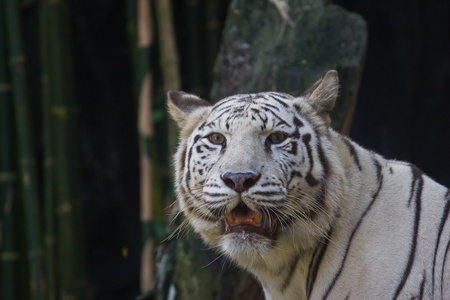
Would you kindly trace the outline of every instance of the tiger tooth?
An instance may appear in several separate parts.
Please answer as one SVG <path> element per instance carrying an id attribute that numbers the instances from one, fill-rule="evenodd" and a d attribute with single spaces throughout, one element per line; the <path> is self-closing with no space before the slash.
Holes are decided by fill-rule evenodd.
<path id="1" fill-rule="evenodd" d="M 235 222 L 235 218 L 233 216 L 231 212 L 230 212 L 226 214 L 226 216 L 228 220 L 229 223 L 231 224 Z"/>
<path id="2" fill-rule="evenodd" d="M 262 219 L 262 215 L 260 213 L 256 212 L 255 217 L 254 215 L 253 221 L 256 223 L 260 223 Z"/>

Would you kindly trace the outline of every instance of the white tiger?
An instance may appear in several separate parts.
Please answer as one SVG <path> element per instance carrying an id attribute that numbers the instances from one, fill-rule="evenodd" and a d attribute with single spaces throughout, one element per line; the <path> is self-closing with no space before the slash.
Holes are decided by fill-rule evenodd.
<path id="1" fill-rule="evenodd" d="M 237 95 L 223 99 L 213 106 L 193 95 L 172 91 L 168 92 L 168 103 L 171 114 L 181 128 L 181 141 L 175 158 L 177 194 L 180 206 L 189 222 L 208 244 L 220 250 L 240 266 L 253 273 L 262 285 L 266 299 L 450 299 L 450 224 L 449 220 L 450 196 L 449 190 L 435 182 L 411 164 L 387 159 L 362 147 L 331 129 L 329 113 L 334 106 L 338 91 L 337 71 L 330 71 L 299 98 L 277 92 Z"/>

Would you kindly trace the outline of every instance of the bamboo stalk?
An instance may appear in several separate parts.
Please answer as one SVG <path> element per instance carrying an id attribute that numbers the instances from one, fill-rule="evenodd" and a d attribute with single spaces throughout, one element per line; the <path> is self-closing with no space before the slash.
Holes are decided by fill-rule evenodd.
<path id="1" fill-rule="evenodd" d="M 186 14 L 187 20 L 187 33 L 189 40 L 189 47 L 184 48 L 187 53 L 187 75 L 189 86 L 190 84 L 189 90 L 194 93 L 199 95 L 203 94 L 205 88 L 202 81 L 201 74 L 202 67 L 201 63 L 202 57 L 201 53 L 202 51 L 200 44 L 200 36 L 201 30 L 200 23 L 201 19 L 200 12 L 201 12 L 199 0 L 184 0 L 186 9 L 184 13 Z"/>
<path id="2" fill-rule="evenodd" d="M 37 177 L 35 161 L 33 151 L 31 127 L 29 113 L 29 101 L 25 73 L 25 57 L 23 53 L 20 18 L 18 2 L 14 0 L 3 0 L 7 32 L 10 57 L 10 71 L 12 78 L 14 97 L 14 103 L 16 122 L 16 127 L 18 147 L 19 169 L 23 193 L 24 203 L 27 246 L 28 250 L 29 270 L 31 299 L 44 299 L 43 279 L 42 272 L 43 268 L 42 263 L 42 251 L 40 227 L 37 186 Z"/>
<path id="3" fill-rule="evenodd" d="M 147 291 L 153 286 L 155 266 L 154 260 L 155 250 L 155 242 L 161 241 L 160 227 L 165 226 L 163 210 L 163 190 L 161 168 L 159 156 L 160 151 L 159 147 L 161 143 L 157 141 L 155 137 L 154 104 L 151 56 L 153 47 L 153 19 L 151 11 L 151 0 L 130 0 L 128 4 L 128 26 L 132 47 L 135 75 L 135 93 L 138 100 L 138 124 L 140 156 L 140 173 L 141 221 L 143 240 L 141 276 L 141 291 Z"/>
<path id="4" fill-rule="evenodd" d="M 171 1 L 163 0 L 155 0 L 156 13 L 156 17 L 158 32 L 158 43 L 160 48 L 161 62 L 161 67 L 163 75 L 164 89 L 165 91 L 172 90 L 181 90 L 181 83 L 178 52 L 176 43 L 172 10 Z M 169 156 L 172 157 L 175 151 L 176 145 L 177 129 L 175 123 L 169 117 L 168 122 L 169 150 Z"/>
<path id="5" fill-rule="evenodd" d="M 15 189 L 16 174 L 13 162 L 13 142 L 12 133 L 13 131 L 11 85 L 7 69 L 6 33 L 3 22 L 0 22 L 0 134 L 0 204 L 1 220 L 0 224 L 1 248 L 1 265 L 3 281 L 2 282 L 2 295 L 4 300 L 14 300 L 19 298 L 18 265 L 18 260 L 20 256 L 18 252 L 15 229 L 15 219 L 14 210 L 16 202 Z M 0 6 L 0 17 L 4 17 L 2 4 Z"/>
<path id="6" fill-rule="evenodd" d="M 50 34 L 52 42 L 50 46 L 51 50 L 51 65 L 52 85 L 54 96 L 54 101 L 51 110 L 53 116 L 55 140 L 55 160 L 56 182 L 56 216 L 58 227 L 58 248 L 60 271 L 59 275 L 60 285 L 60 298 L 75 298 L 76 294 L 73 284 L 75 280 L 73 272 L 74 268 L 76 268 L 74 258 L 75 254 L 73 249 L 74 243 L 73 239 L 74 235 L 73 225 L 73 203 L 70 171 L 68 141 L 68 119 L 69 109 L 65 97 L 66 74 L 64 70 L 61 45 L 60 38 L 61 38 L 58 7 L 54 6 L 50 3 L 49 8 Z"/>
<path id="7" fill-rule="evenodd" d="M 73 76 L 70 45 L 71 43 L 68 20 L 70 19 L 69 10 L 69 3 L 65 1 L 46 0 L 44 5 L 48 11 L 48 34 L 50 39 L 49 48 L 51 58 L 49 72 L 51 76 L 51 90 L 53 98 L 53 102 L 50 108 L 54 131 L 54 151 L 56 195 L 56 217 L 58 228 L 58 250 L 60 270 L 59 275 L 60 287 L 59 294 L 61 299 L 82 299 L 86 297 L 87 282 L 85 275 L 84 258 L 83 219 L 81 215 L 81 201 L 79 191 L 78 169 L 77 165 L 78 157 L 76 132 L 73 128 L 77 128 Z"/>
<path id="8" fill-rule="evenodd" d="M 151 51 L 153 44 L 153 30 L 151 4 L 151 0 L 138 0 L 137 4 L 138 44 L 141 60 L 144 64 L 146 68 L 136 79 L 136 83 L 140 86 L 138 120 L 138 127 L 141 163 L 140 169 L 141 191 L 141 219 L 143 235 L 142 263 L 141 270 L 141 291 L 148 291 L 154 284 L 155 263 L 154 258 L 155 253 L 154 208 L 155 204 L 162 202 L 161 194 L 157 192 L 161 190 L 160 177 L 160 172 L 155 171 L 159 165 L 157 160 L 151 154 L 151 148 L 156 146 L 153 140 L 154 134 L 153 109 L 153 91 L 152 87 L 153 83 L 151 65 Z"/>
<path id="9" fill-rule="evenodd" d="M 47 296 L 49 300 L 57 300 L 56 270 L 56 253 L 55 208 L 55 168 L 53 138 L 53 126 L 51 110 L 53 103 L 53 96 L 51 82 L 51 65 L 50 38 L 49 9 L 46 2 L 42 1 L 40 5 L 40 27 L 41 73 L 42 99 L 42 120 L 43 148 L 44 156 L 43 160 L 44 208 L 45 227 L 44 240 L 46 269 L 47 291 Z"/>
<path id="10" fill-rule="evenodd" d="M 206 7 L 206 18 L 207 26 L 206 24 L 207 36 L 207 65 L 206 69 L 208 72 L 208 74 L 212 74 L 213 69 L 216 58 L 218 53 L 220 36 L 221 32 L 220 31 L 219 6 L 219 1 L 215 0 L 207 0 Z M 209 90 L 212 84 L 212 80 L 213 76 L 207 76 L 207 85 Z"/>
<path id="11" fill-rule="evenodd" d="M 143 235 L 142 265 L 141 268 L 141 292 L 151 289 L 154 283 L 154 250 L 155 244 L 152 227 L 154 218 L 154 212 L 153 208 L 155 200 L 154 193 L 155 186 L 154 183 L 154 177 L 159 175 L 152 172 L 152 160 L 146 148 L 147 142 L 153 134 L 153 124 L 151 115 L 152 111 L 151 90 L 151 75 L 147 74 L 142 82 L 142 90 L 139 99 L 139 108 L 138 127 L 140 143 L 140 159 L 141 201 L 141 219 Z"/>
<path id="12" fill-rule="evenodd" d="M 156 8 L 156 18 L 159 37 L 159 41 L 161 60 L 161 67 L 163 72 L 164 84 L 164 90 L 179 90 L 181 87 L 181 80 L 179 70 L 179 59 L 175 36 L 172 8 L 171 2 L 166 0 L 155 0 Z"/>

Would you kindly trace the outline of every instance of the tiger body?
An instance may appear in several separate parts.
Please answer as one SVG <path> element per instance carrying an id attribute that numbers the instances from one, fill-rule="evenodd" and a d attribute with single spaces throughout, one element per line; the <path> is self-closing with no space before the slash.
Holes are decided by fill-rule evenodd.
<path id="1" fill-rule="evenodd" d="M 337 74 L 331 71 L 300 97 L 272 92 L 227 97 L 213 106 L 195 96 L 177 92 L 169 92 L 169 109 L 181 128 L 181 140 L 175 159 L 178 202 L 188 221 L 207 243 L 253 274 L 260 282 L 268 299 L 450 299 L 450 260 L 448 256 L 450 241 L 450 224 L 448 217 L 450 206 L 450 191 L 432 180 L 411 164 L 387 159 L 362 147 L 331 129 L 329 113 L 334 106 L 338 87 Z"/>

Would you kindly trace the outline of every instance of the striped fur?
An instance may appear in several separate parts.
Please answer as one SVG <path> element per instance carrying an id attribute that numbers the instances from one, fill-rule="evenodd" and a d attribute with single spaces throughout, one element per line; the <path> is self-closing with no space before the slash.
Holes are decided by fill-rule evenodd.
<path id="1" fill-rule="evenodd" d="M 450 299 L 450 220 L 450 190 L 435 182 L 411 164 L 387 159 L 362 147 L 331 129 L 329 115 L 337 95 L 338 83 L 336 71 L 330 71 L 299 98 L 275 92 L 231 96 L 212 106 L 195 96 L 177 92 L 168 92 L 168 103 L 171 113 L 181 128 L 181 140 L 175 159 L 178 202 L 188 221 L 207 243 L 253 274 L 261 282 L 267 299 Z M 266 230 L 253 231 L 251 226 L 231 230 L 226 215 L 237 211 L 238 207 L 245 207 L 240 213 L 252 217 L 256 211 L 262 216 L 261 227 Z M 238 178 L 231 184 L 227 174 L 254 174 L 251 180 L 238 187 Z"/>

